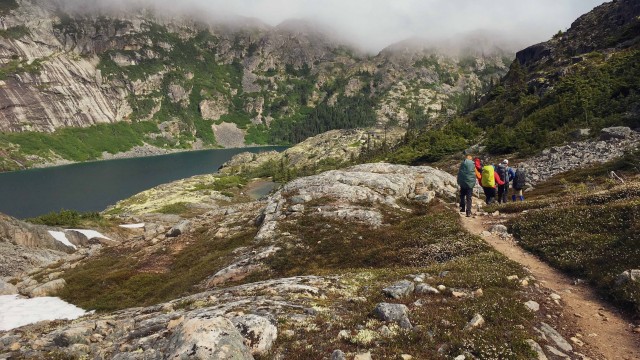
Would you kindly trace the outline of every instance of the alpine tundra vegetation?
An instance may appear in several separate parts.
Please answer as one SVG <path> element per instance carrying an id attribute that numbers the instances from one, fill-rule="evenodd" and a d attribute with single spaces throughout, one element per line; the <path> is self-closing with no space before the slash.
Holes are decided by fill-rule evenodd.
<path id="1" fill-rule="evenodd" d="M 214 173 L 195 176 L 150 188 L 92 214 L 67 209 L 24 220 L 0 214 L 0 359 L 638 359 L 640 355 L 640 1 L 632 0 L 603 2 L 547 41 L 516 51 L 499 38 L 488 40 L 479 35 L 401 41 L 374 52 L 312 20 L 285 20 L 276 25 L 227 13 L 238 6 L 189 0 L 167 13 L 168 2 L 0 0 L 0 171 L 11 171 L 45 165 L 185 150 L 270 144 L 288 146 L 287 150 L 237 154 Z M 469 155 L 485 165 L 508 164 L 527 176 L 521 201 L 485 205 L 476 186 L 471 211 L 459 214 L 460 190 L 455 176 L 462 160 Z M 264 1 L 255 1 L 266 20 L 274 17 Z M 395 12 L 390 13 L 382 29 L 393 29 Z M 300 0 L 299 11 L 317 8 Z M 372 0 L 373 12 L 388 7 Z M 460 15 L 478 7 L 460 6 Z M 410 1 L 404 5 L 428 13 Z"/>

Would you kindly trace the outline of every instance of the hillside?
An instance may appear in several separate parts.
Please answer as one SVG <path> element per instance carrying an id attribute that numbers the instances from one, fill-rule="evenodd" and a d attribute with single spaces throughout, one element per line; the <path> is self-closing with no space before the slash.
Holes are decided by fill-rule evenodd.
<path id="1" fill-rule="evenodd" d="M 480 127 L 487 130 L 486 143 L 490 152 L 501 153 L 517 151 L 526 153 L 575 139 L 577 129 L 589 129 L 581 133 L 597 136 L 600 129 L 610 126 L 640 127 L 640 22 L 640 3 L 632 0 L 616 0 L 604 4 L 577 19 L 565 33 L 559 32 L 550 41 L 532 46 L 517 53 L 509 72 L 499 85 L 491 91 L 482 107 L 470 114 L 469 118 Z"/>
<path id="2" fill-rule="evenodd" d="M 240 24 L 210 23 L 187 18 L 167 17 L 142 10 L 112 14 L 89 14 L 65 13 L 53 3 L 39 0 L 5 1 L 0 44 L 2 86 L 0 92 L 0 169 L 28 168 L 31 163 L 60 159 L 79 161 L 100 158 L 104 152 L 117 153 L 145 144 L 168 148 L 239 147 L 248 144 L 292 144 L 331 129 L 394 125 L 406 127 L 422 126 L 441 116 L 451 116 L 474 102 L 477 95 L 506 72 L 511 55 L 499 49 L 470 48 L 455 55 L 428 44 L 404 43 L 393 46 L 374 56 L 363 54 L 311 24 L 289 21 L 274 27 L 246 19 Z"/>
<path id="3" fill-rule="evenodd" d="M 468 150 L 472 153 L 485 156 L 508 154 L 523 158 L 537 154 L 544 149 L 583 140 L 596 141 L 604 128 L 620 126 L 636 129 L 640 127 L 640 5 L 634 0 L 617 0 L 603 4 L 577 19 L 565 33 L 560 32 L 547 42 L 531 46 L 518 52 L 506 76 L 493 86 L 474 108 L 436 131 L 417 131 L 407 136 L 406 140 L 390 153 L 374 154 L 374 158 L 401 163 L 434 163 L 446 156 Z M 629 138 L 633 132 L 626 129 L 614 137 Z M 602 139 L 612 139 L 608 134 Z"/>

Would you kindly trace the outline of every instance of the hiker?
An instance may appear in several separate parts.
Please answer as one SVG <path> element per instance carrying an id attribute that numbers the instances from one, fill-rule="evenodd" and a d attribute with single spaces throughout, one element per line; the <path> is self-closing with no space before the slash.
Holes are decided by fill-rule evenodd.
<path id="1" fill-rule="evenodd" d="M 497 190 L 497 186 L 504 185 L 504 181 L 500 177 L 496 171 L 494 165 L 482 165 L 481 180 L 481 185 L 484 191 L 486 198 L 486 204 L 489 205 L 493 202 L 493 200 L 496 196 Z"/>
<path id="2" fill-rule="evenodd" d="M 509 183 L 514 179 L 515 175 L 513 169 L 508 166 L 509 161 L 505 158 L 499 165 L 495 167 L 495 169 L 500 178 L 504 181 L 504 184 L 498 186 L 498 203 L 507 203 L 508 192 L 509 188 Z"/>
<path id="3" fill-rule="evenodd" d="M 513 183 L 512 187 L 513 189 L 512 201 L 516 201 L 517 196 L 520 201 L 524 201 L 523 190 L 526 184 L 526 172 L 523 164 L 519 164 L 516 169 L 514 176 Z"/>
<path id="4" fill-rule="evenodd" d="M 461 163 L 458 173 L 457 181 L 460 188 L 460 212 L 462 213 L 466 212 L 467 217 L 471 216 L 473 189 L 476 184 L 476 166 L 472 160 L 472 156 L 468 155 L 465 160 Z"/>

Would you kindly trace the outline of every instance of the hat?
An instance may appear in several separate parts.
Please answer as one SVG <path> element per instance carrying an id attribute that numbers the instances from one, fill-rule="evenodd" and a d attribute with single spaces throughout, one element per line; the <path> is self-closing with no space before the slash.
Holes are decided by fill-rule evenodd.
<path id="1" fill-rule="evenodd" d="M 501 162 L 504 164 L 508 164 L 510 162 L 506 159 L 505 159 Z"/>

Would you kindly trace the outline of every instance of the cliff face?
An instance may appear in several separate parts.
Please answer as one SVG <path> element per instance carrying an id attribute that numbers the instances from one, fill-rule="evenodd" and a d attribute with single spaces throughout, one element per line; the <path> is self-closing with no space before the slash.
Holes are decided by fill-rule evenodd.
<path id="1" fill-rule="evenodd" d="M 506 73 L 509 55 L 500 50 L 470 52 L 452 56 L 433 46 L 401 43 L 374 56 L 361 53 L 311 24 L 291 20 L 275 27 L 253 22 L 230 24 L 197 21 L 191 18 L 161 16 L 145 10 L 107 14 L 66 13 L 51 2 L 36 0 L 20 0 L 14 8 L 7 10 L 0 24 L 0 79 L 0 131 L 11 136 L 0 136 L 0 153 L 23 164 L 42 158 L 68 158 L 61 149 L 42 147 L 36 149 L 23 138 L 11 135 L 28 131 L 51 133 L 58 129 L 105 124 L 147 122 L 151 124 L 135 141 L 163 147 L 241 146 L 245 144 L 296 143 L 326 130 L 391 124 L 405 126 L 413 122 L 423 124 L 442 115 L 450 116 L 465 106 L 493 80 Z M 112 150 L 100 147 L 95 153 Z"/>
<path id="2" fill-rule="evenodd" d="M 123 120 L 129 112 L 125 100 L 126 92 L 102 84 L 99 72 L 96 68 L 97 58 L 83 57 L 76 53 L 66 51 L 65 47 L 55 36 L 54 25 L 58 20 L 51 10 L 23 1 L 21 6 L 3 19 L 1 25 L 5 32 L 4 36 L 0 38 L 0 60 L 4 65 L 2 69 L 2 82 L 0 88 L 0 132 L 38 131 L 51 132 L 57 128 L 70 126 L 83 127 L 100 123 L 110 123 Z M 11 30 L 25 29 L 25 36 L 6 34 Z"/>

